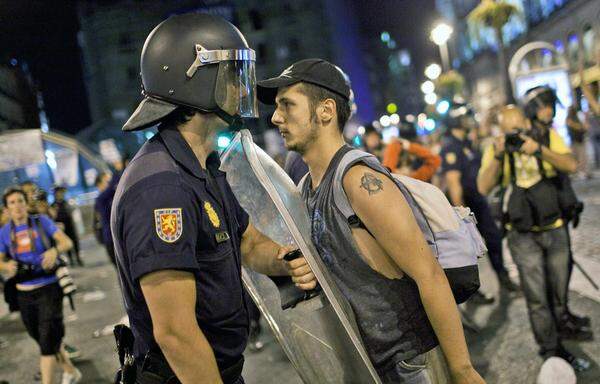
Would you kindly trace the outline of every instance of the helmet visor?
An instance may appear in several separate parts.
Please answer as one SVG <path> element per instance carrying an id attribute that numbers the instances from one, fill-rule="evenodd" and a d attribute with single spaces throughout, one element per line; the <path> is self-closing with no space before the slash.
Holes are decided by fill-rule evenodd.
<path id="1" fill-rule="evenodd" d="M 238 116 L 244 118 L 254 118 L 258 117 L 258 111 L 256 91 L 255 62 L 250 60 L 228 60 L 220 62 L 215 87 L 215 100 L 219 108 L 231 116 Z"/>

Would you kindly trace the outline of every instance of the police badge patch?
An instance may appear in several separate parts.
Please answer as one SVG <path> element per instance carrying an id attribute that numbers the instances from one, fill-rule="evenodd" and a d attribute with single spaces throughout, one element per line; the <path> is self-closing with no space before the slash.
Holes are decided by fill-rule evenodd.
<path id="1" fill-rule="evenodd" d="M 182 208 L 164 208 L 154 210 L 155 226 L 158 237 L 165 242 L 172 243 L 176 241 L 181 237 L 183 229 L 182 222 Z"/>
<path id="2" fill-rule="evenodd" d="M 220 220 L 217 213 L 216 212 L 210 203 L 210 202 L 206 201 L 204 204 L 204 208 L 206 212 L 213 227 L 218 228 L 220 227 Z"/>

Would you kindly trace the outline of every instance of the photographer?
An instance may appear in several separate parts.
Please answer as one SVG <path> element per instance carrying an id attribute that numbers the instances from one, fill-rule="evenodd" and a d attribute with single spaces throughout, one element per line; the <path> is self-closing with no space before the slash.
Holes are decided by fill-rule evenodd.
<path id="1" fill-rule="evenodd" d="M 542 358 L 557 356 L 568 361 L 577 371 L 586 370 L 590 362 L 574 356 L 563 347 L 559 332 L 567 327 L 572 335 L 583 331 L 569 319 L 566 307 L 566 300 L 568 285 L 569 251 L 568 235 L 563 220 L 558 196 L 559 190 L 556 179 L 560 172 L 571 173 L 575 171 L 577 164 L 563 140 L 551 127 L 554 115 L 556 98 L 552 90 L 545 87 L 536 87 L 526 92 L 525 103 L 529 122 L 520 109 L 514 106 L 507 106 L 500 113 L 499 121 L 504 134 L 496 139 L 494 144 L 485 150 L 477 182 L 479 191 L 485 196 L 500 182 L 506 189 L 503 198 L 503 210 L 506 217 L 507 241 L 513 259 L 517 266 L 528 309 L 531 324 Z"/>
<path id="2" fill-rule="evenodd" d="M 72 364 L 63 346 L 64 327 L 62 311 L 63 290 L 59 284 L 56 271 L 59 266 L 58 255 L 72 248 L 72 241 L 45 215 L 32 215 L 28 213 L 28 202 L 26 193 L 18 188 L 8 188 L 3 195 L 3 204 L 8 209 L 10 221 L 0 229 L 0 271 L 10 277 L 15 276 L 18 302 L 23 322 L 28 333 L 39 345 L 41 354 L 40 365 L 42 384 L 52 384 L 55 368 L 58 361 L 63 368 L 63 383 L 78 383 L 81 379 L 81 374 Z M 53 239 L 56 245 L 49 247 L 49 238 Z"/>

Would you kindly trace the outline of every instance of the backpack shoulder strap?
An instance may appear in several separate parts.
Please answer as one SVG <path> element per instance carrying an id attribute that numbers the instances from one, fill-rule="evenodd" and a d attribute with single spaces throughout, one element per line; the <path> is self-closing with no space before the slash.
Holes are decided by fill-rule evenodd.
<path id="1" fill-rule="evenodd" d="M 357 149 L 351 149 L 345 153 L 338 163 L 333 180 L 333 189 L 334 203 L 347 220 L 356 215 L 350 204 L 347 196 L 343 188 L 343 179 L 347 171 L 355 164 L 359 162 L 364 162 L 370 167 L 372 161 L 377 161 L 375 157 L 370 154 Z"/>
<path id="2" fill-rule="evenodd" d="M 45 250 L 49 250 L 52 246 L 52 242 L 48 236 L 48 235 L 45 230 L 41 224 L 40 216 L 38 215 L 32 215 L 31 218 L 32 226 L 36 231 L 40 237 L 41 240 Z"/>

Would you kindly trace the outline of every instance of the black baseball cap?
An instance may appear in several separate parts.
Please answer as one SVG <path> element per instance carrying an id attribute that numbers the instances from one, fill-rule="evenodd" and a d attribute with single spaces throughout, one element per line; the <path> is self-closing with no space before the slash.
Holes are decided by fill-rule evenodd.
<path id="1" fill-rule="evenodd" d="M 299 61 L 286 68 L 279 76 L 257 82 L 257 97 L 262 103 L 269 104 L 275 104 L 275 98 L 279 88 L 286 87 L 301 82 L 310 83 L 327 89 L 343 97 L 348 100 L 350 99 L 350 86 L 341 69 L 325 60 L 313 58 Z"/>

